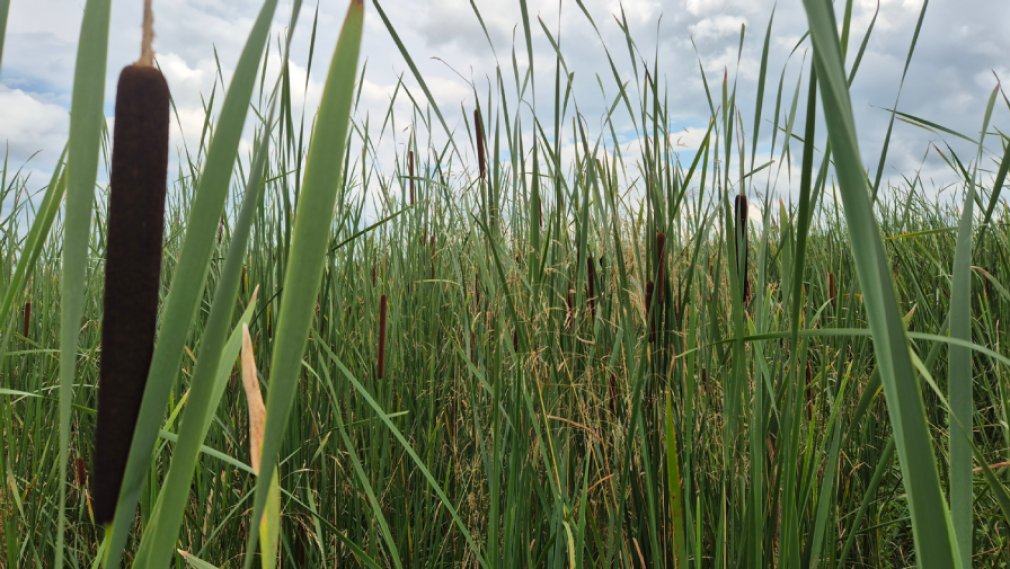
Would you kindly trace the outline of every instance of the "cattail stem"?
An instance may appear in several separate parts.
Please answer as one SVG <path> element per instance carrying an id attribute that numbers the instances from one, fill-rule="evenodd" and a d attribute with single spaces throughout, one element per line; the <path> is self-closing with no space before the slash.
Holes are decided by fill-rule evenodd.
<path id="1" fill-rule="evenodd" d="M 168 156 L 169 122 L 169 90 L 163 74 L 153 65 L 153 20 L 149 0 L 145 3 L 144 42 L 140 61 L 123 69 L 118 82 L 111 171 L 103 322 L 93 485 L 95 520 L 102 525 L 112 520 L 152 355 L 158 307 Z"/>
<path id="2" fill-rule="evenodd" d="M 587 303 L 591 320 L 595 322 L 595 285 L 596 277 L 595 266 L 593 258 L 590 255 L 587 259 Z"/>
<path id="3" fill-rule="evenodd" d="M 385 294 L 380 297 L 380 310 L 379 319 L 378 344 L 377 377 L 380 379 L 384 378 L 385 364 L 386 331 L 387 315 L 387 298 Z"/>
<path id="4" fill-rule="evenodd" d="M 142 66 L 152 67 L 154 64 L 153 37 L 154 39 L 153 19 L 152 0 L 145 0 L 144 5 L 142 29 L 142 37 L 141 56 L 137 63 Z"/>
<path id="5" fill-rule="evenodd" d="M 410 205 L 413 206 L 416 200 L 415 189 L 415 176 L 414 155 L 412 151 L 408 151 L 407 155 L 409 183 L 409 191 Z"/>

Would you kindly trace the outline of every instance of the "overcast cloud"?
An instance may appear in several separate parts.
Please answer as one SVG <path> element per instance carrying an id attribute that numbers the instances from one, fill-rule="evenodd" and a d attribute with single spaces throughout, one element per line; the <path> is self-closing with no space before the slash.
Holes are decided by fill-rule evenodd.
<path id="1" fill-rule="evenodd" d="M 549 117 L 553 102 L 554 52 L 538 20 L 559 38 L 569 71 L 574 73 L 573 95 L 588 125 L 600 134 L 600 119 L 617 91 L 603 48 L 608 46 L 624 80 L 634 80 L 625 38 L 614 16 L 623 12 L 640 54 L 651 62 L 658 51 L 661 79 L 668 85 L 672 129 L 682 133 L 677 142 L 687 153 L 695 146 L 709 115 L 698 66 L 698 57 L 716 90 L 725 70 L 737 74 L 740 106 L 749 129 L 764 32 L 775 9 L 766 111 L 772 105 L 779 76 L 807 24 L 800 0 L 718 0 L 582 0 L 596 21 L 602 42 L 574 0 L 568 0 L 557 2 L 529 2 L 533 27 L 536 106 Z M 20 165 L 37 153 L 29 165 L 39 186 L 66 139 L 70 89 L 83 0 L 12 0 L 0 78 L 0 140 L 7 143 L 12 165 Z M 1010 3 L 1003 0 L 934 0 L 928 10 L 899 108 L 974 137 L 978 132 L 987 98 L 998 79 L 1008 75 Z M 513 47 L 522 73 L 527 65 L 519 4 L 508 0 L 477 0 L 492 46 L 466 0 L 382 0 L 383 7 L 414 58 L 452 128 L 465 133 L 463 109 L 473 109 L 473 84 L 484 101 L 494 75 L 496 57 L 504 72 L 511 74 Z M 216 77 L 215 48 L 227 80 L 261 2 L 254 0 L 155 0 L 156 52 L 178 105 L 181 127 L 172 129 L 175 144 L 198 137 L 203 119 L 201 94 L 208 94 Z M 888 117 L 885 109 L 893 104 L 922 0 L 881 0 L 875 28 L 852 93 L 864 158 L 874 168 Z M 372 4 L 367 5 L 363 55 L 369 63 L 358 120 L 370 115 L 373 124 L 381 122 L 400 75 L 416 97 L 422 95 Z M 292 53 L 296 109 L 314 110 L 347 0 L 320 0 L 316 58 L 304 89 L 313 4 L 306 2 Z M 111 116 L 116 76 L 138 54 L 141 1 L 115 0 L 113 5 L 105 111 Z M 941 138 L 907 124 L 897 125 L 886 173 L 895 177 L 918 169 L 930 142 Z M 875 0 L 855 0 L 853 43 L 860 42 L 878 6 Z M 790 96 L 810 58 L 805 45 L 789 59 L 785 91 Z M 274 24 L 275 38 L 281 34 L 291 11 L 290 2 L 281 2 Z M 923 173 L 942 184 L 946 173 L 938 159 L 928 160 Z M 748 29 L 742 59 L 737 68 L 737 50 L 741 25 Z M 392 164 L 392 148 L 406 139 L 399 132 L 379 164 Z M 618 123 L 619 134 L 633 144 L 631 122 Z M 396 110 L 409 113 L 409 102 L 400 94 Z M 1004 108 L 995 116 L 996 127 L 1007 122 Z M 970 157 L 968 147 L 954 146 Z"/>

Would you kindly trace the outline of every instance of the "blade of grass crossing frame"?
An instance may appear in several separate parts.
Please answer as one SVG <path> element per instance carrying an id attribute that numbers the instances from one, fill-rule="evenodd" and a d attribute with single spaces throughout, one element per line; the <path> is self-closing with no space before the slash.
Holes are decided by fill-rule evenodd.
<path id="1" fill-rule="evenodd" d="M 305 166 L 304 180 L 296 208 L 289 261 L 284 278 L 284 289 L 271 359 L 269 378 L 270 388 L 267 400 L 267 417 L 260 474 L 257 480 L 253 513 L 253 528 L 258 525 L 268 498 L 269 482 L 273 475 L 291 407 L 297 390 L 297 383 L 327 252 L 334 208 L 342 179 L 346 146 L 363 28 L 364 7 L 362 0 L 353 0 L 350 4 L 337 43 L 322 95 L 315 128 L 312 134 Z M 250 531 L 246 548 L 244 567 L 250 569 L 258 537 L 258 532 Z"/>
<path id="2" fill-rule="evenodd" d="M 110 14 L 110 0 L 89 0 L 84 9 L 74 77 L 69 131 L 66 200 L 64 217 L 63 260 L 61 288 L 59 420 L 59 470 L 58 533 L 54 567 L 63 567 L 66 493 L 72 399 L 80 325 L 83 309 L 95 184 L 104 118 L 103 108 Z"/>
<path id="3" fill-rule="evenodd" d="M 123 480 L 112 529 L 106 566 L 118 567 L 140 493 L 150 465 L 153 446 L 158 435 L 169 394 L 177 376 L 186 338 L 202 296 L 220 218 L 226 200 L 239 142 L 277 1 L 265 0 L 244 47 L 223 104 L 214 135 L 209 147 L 203 172 L 199 179 L 186 225 L 187 231 L 173 279 L 163 307 L 157 342 Z"/>
<path id="4" fill-rule="evenodd" d="M 863 170 L 833 9 L 829 0 L 804 0 L 821 90 L 821 97 L 830 140 L 835 154 L 835 165 L 858 278 L 862 292 L 898 455 L 909 509 L 918 565 L 924 569 L 962 568 L 957 551 L 950 514 L 942 491 L 919 383 L 912 365 L 907 338 L 898 309 L 896 296 L 869 196 L 869 188 Z"/>
<path id="5" fill-rule="evenodd" d="M 961 346 L 950 346 L 948 359 L 948 400 L 950 404 L 949 479 L 952 520 L 963 567 L 971 567 L 974 514 L 972 457 L 974 401 L 971 351 Z M 998 92 L 998 85 L 991 93 L 980 133 L 975 173 L 965 181 L 968 187 L 959 223 L 952 270 L 952 282 L 949 318 L 951 337 L 971 342 L 971 313 L 972 245 L 975 190 L 975 177 L 984 152 L 984 141 Z"/>

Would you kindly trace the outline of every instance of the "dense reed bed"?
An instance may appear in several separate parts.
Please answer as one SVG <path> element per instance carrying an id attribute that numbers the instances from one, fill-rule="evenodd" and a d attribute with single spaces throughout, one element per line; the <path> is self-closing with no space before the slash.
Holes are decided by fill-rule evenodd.
<path id="1" fill-rule="evenodd" d="M 612 80 L 613 111 L 598 122 L 578 115 L 568 95 L 561 43 L 554 85 L 534 85 L 502 67 L 494 88 L 458 112 L 436 108 L 412 116 L 410 143 L 399 146 L 393 170 L 380 167 L 377 151 L 393 133 L 353 114 L 363 5 L 353 1 L 332 60 L 318 119 L 292 117 L 286 66 L 275 79 L 261 72 L 275 1 L 265 2 L 219 108 L 209 109 L 214 138 L 182 164 L 168 195 L 158 341 L 113 523 L 98 526 L 85 465 L 93 455 L 99 369 L 107 211 L 72 222 L 88 173 L 72 167 L 101 129 L 72 130 L 68 155 L 38 196 L 15 169 L 4 167 L 0 201 L 13 204 L 0 220 L 0 441 L 0 567 L 65 565 L 367 567 L 1005 567 L 1010 560 L 1008 337 L 1010 242 L 1001 192 L 1010 164 L 1007 139 L 993 123 L 1009 109 L 998 88 L 979 114 L 976 156 L 943 153 L 959 183 L 948 200 L 912 174 L 900 182 L 868 172 L 856 144 L 842 53 L 862 50 L 846 17 L 841 40 L 829 1 L 806 0 L 814 57 L 790 60 L 796 74 L 760 72 L 759 93 L 737 93 L 733 77 L 710 78 L 712 118 L 697 153 L 674 153 L 665 88 L 652 72 Z M 614 133 L 615 113 L 634 118 L 639 138 L 634 156 Z M 536 90 L 557 102 L 553 116 L 529 116 L 520 104 Z M 101 36 L 101 1 L 91 0 L 84 28 Z M 432 105 L 423 76 L 416 93 L 404 85 L 397 95 Z M 256 133 L 250 156 L 237 156 L 243 125 Z M 376 2 L 365 10 L 403 44 Z M 741 118 L 737 100 L 757 96 L 755 116 Z M 464 126 L 445 138 L 448 119 Z"/>

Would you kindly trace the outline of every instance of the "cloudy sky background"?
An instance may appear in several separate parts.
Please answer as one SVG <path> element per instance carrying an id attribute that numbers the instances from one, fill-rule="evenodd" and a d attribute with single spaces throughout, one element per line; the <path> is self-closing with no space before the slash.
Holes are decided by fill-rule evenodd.
<path id="1" fill-rule="evenodd" d="M 558 36 L 569 70 L 574 73 L 573 94 L 593 136 L 603 132 L 601 118 L 617 91 L 602 45 L 608 46 L 625 81 L 635 81 L 623 32 L 614 17 L 622 8 L 640 53 L 650 61 L 658 52 L 661 79 L 669 89 L 670 127 L 683 154 L 690 156 L 707 124 L 709 112 L 698 67 L 699 56 L 716 95 L 724 72 L 737 76 L 739 102 L 746 127 L 751 128 L 762 41 L 773 9 L 775 14 L 763 132 L 770 135 L 771 110 L 780 73 L 786 68 L 785 94 L 791 96 L 799 74 L 810 66 L 806 45 L 786 60 L 807 26 L 801 0 L 683 0 L 583 0 L 603 36 L 602 43 L 574 1 L 529 3 L 533 28 L 536 113 L 552 118 L 555 55 L 537 19 Z M 84 0 L 12 0 L 0 78 L 0 141 L 7 144 L 11 165 L 27 164 L 35 189 L 43 185 L 66 140 L 73 67 Z M 898 108 L 975 137 L 979 129 L 987 98 L 999 79 L 1010 75 L 1009 3 L 1004 0 L 934 0 L 929 9 Z M 489 44 L 467 0 L 382 0 L 382 6 L 421 70 L 451 128 L 464 140 L 475 87 L 483 98 L 493 84 L 496 56 L 510 86 L 513 48 L 522 74 L 527 65 L 519 5 L 509 0 L 476 0 L 494 48 Z M 203 121 L 201 96 L 209 93 L 216 77 L 215 48 L 227 81 L 261 3 L 256 0 L 155 0 L 156 52 L 178 107 L 181 125 L 173 128 L 173 144 L 197 140 Z M 880 0 L 877 22 L 853 90 L 853 102 L 866 166 L 874 170 L 899 80 L 922 0 Z M 357 119 L 381 123 L 400 76 L 419 102 L 422 94 L 373 6 L 366 3 L 366 28 L 362 54 L 368 63 Z M 319 0 L 316 58 L 304 89 L 314 2 L 304 4 L 292 55 L 296 111 L 312 115 L 346 7 L 346 0 Z M 940 144 L 942 136 L 900 123 L 895 130 L 885 176 L 894 180 L 921 169 L 928 186 L 941 188 L 954 179 L 935 154 L 922 162 L 931 142 Z M 113 4 L 105 114 L 111 118 L 118 70 L 138 57 L 142 0 L 115 0 Z M 377 164 L 390 170 L 407 137 L 403 128 L 410 115 L 410 101 L 400 93 L 395 108 L 401 117 L 397 131 L 385 134 Z M 860 41 L 879 4 L 874 0 L 855 0 L 853 43 Z M 627 153 L 634 156 L 637 136 L 626 116 L 614 122 Z M 283 1 L 276 12 L 273 35 L 280 38 L 290 14 L 291 2 Z M 742 23 L 748 29 L 742 59 L 737 67 L 737 50 Z M 974 156 L 971 147 L 948 138 L 966 160 Z M 1001 107 L 994 120 L 998 128 L 1006 124 L 1007 110 Z M 789 182 L 786 172 L 778 190 L 793 191 L 798 181 Z"/>

